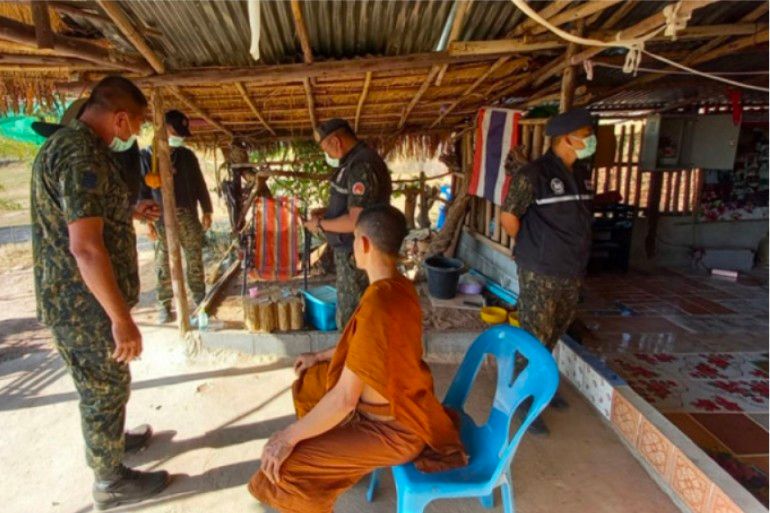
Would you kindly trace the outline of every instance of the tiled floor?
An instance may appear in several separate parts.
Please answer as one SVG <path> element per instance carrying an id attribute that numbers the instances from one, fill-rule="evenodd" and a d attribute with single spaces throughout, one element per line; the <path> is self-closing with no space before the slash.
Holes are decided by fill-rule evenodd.
<path id="1" fill-rule="evenodd" d="M 737 282 L 679 271 L 662 270 L 654 273 L 629 273 L 625 275 L 601 275 L 588 278 L 573 333 L 580 341 L 603 359 L 635 389 L 758 498 L 768 505 L 768 384 L 767 360 L 768 342 L 768 300 L 767 271 L 743 278 Z"/>

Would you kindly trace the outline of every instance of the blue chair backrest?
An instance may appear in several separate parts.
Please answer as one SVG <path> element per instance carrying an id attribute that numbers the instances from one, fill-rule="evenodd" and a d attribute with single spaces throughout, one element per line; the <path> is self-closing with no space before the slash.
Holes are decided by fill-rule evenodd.
<path id="1" fill-rule="evenodd" d="M 496 481 L 509 466 L 521 439 L 529 426 L 551 400 L 558 386 L 558 369 L 552 356 L 540 342 L 525 330 L 507 325 L 498 325 L 487 330 L 477 337 L 466 354 L 445 397 L 444 404 L 458 411 L 465 411 L 464 405 L 481 366 L 487 354 L 493 355 L 497 361 L 497 385 L 493 404 L 487 422 L 479 429 L 465 430 L 462 437 L 471 458 L 485 458 L 490 466 L 496 466 L 491 480 Z M 515 434 L 509 439 L 511 421 L 518 408 L 529 398 L 533 398 L 527 416 Z M 517 355 L 527 359 L 526 366 L 516 374 L 515 365 Z"/>

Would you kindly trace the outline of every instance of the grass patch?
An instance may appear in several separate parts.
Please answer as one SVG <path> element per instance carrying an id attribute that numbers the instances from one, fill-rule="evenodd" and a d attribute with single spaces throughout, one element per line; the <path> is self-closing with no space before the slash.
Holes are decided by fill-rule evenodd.
<path id="1" fill-rule="evenodd" d="M 0 137 L 0 160 L 27 160 L 31 162 L 35 157 L 40 146 L 34 144 L 13 140 L 8 138 Z"/>
<path id="2" fill-rule="evenodd" d="M 0 198 L 0 211 L 12 212 L 21 210 L 25 207 L 19 202 L 14 200 L 4 198 Z"/>

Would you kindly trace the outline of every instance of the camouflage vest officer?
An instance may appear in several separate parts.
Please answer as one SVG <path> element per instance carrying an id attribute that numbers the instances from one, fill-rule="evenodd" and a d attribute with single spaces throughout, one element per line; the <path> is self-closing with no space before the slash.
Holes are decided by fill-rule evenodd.
<path id="1" fill-rule="evenodd" d="M 122 465 L 124 451 L 146 443 L 151 433 L 148 427 L 140 433 L 124 433 L 125 411 L 130 385 L 129 363 L 142 353 L 142 337 L 129 311 L 137 303 L 139 291 L 136 242 L 129 205 L 129 190 L 111 153 L 125 151 L 133 145 L 146 114 L 147 100 L 133 82 L 118 76 L 104 78 L 95 88 L 79 119 L 50 136 L 41 148 L 33 164 L 31 194 L 34 270 L 38 318 L 52 330 L 55 344 L 73 379 L 80 398 L 80 413 L 87 460 L 95 475 L 93 494 L 98 509 L 139 501 L 162 490 L 168 483 L 167 471 L 138 472 Z"/>
<path id="2" fill-rule="evenodd" d="M 358 139 L 346 120 L 335 118 L 320 124 L 315 133 L 316 139 L 326 155 L 327 163 L 336 170 L 330 179 L 331 192 L 328 207 L 322 216 L 315 216 L 305 224 L 311 232 L 324 232 L 328 242 L 334 252 L 337 293 L 337 327 L 342 330 L 356 308 L 362 294 L 368 285 L 368 280 L 364 272 L 356 267 L 353 257 L 353 233 L 359 214 L 367 207 L 389 204 L 392 191 L 391 177 L 386 164 L 377 152 Z"/>

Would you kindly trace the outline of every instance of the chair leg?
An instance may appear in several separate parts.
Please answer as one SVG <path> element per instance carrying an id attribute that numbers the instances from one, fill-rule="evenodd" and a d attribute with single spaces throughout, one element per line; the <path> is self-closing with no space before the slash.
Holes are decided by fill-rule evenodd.
<path id="1" fill-rule="evenodd" d="M 371 472 L 370 479 L 366 495 L 367 502 L 373 502 L 374 496 L 375 493 L 379 484 L 379 475 L 380 469 L 376 469 Z"/>
<path id="2" fill-rule="evenodd" d="M 425 508 L 430 501 L 420 497 L 407 493 L 400 494 L 399 492 L 397 500 L 397 513 L 423 513 Z"/>
<path id="3" fill-rule="evenodd" d="M 480 497 L 479 500 L 482 506 L 487 509 L 491 509 L 494 508 L 494 503 L 495 491 L 493 490 L 489 495 Z"/>
<path id="4" fill-rule="evenodd" d="M 504 513 L 515 513 L 515 506 L 513 494 L 513 485 L 511 480 L 510 473 L 505 474 L 507 477 L 506 482 L 502 483 L 501 490 L 503 509 Z"/>

